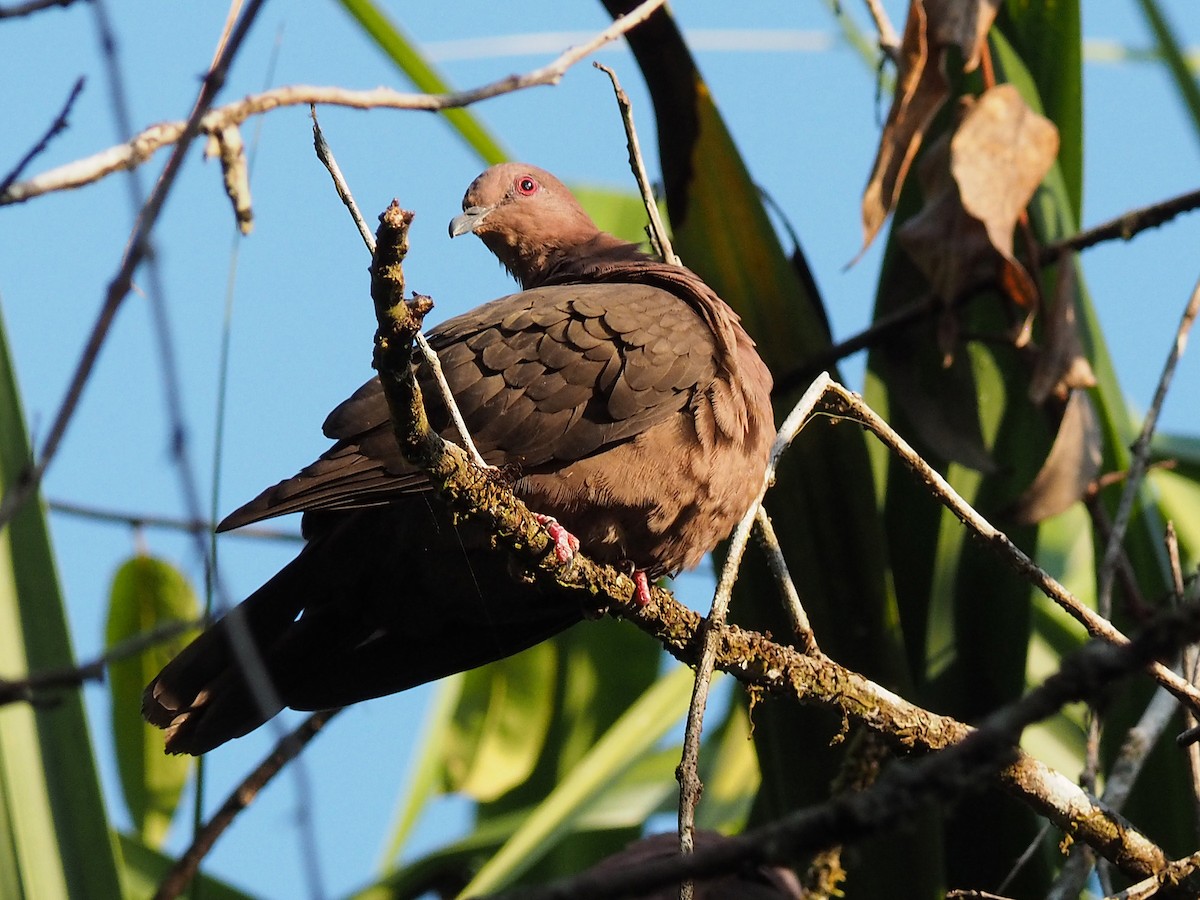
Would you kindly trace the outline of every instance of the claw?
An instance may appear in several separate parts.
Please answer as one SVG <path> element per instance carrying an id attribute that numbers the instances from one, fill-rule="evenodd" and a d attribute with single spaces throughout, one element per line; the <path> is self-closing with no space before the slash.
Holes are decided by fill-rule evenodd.
<path id="1" fill-rule="evenodd" d="M 536 519 L 547 531 L 553 541 L 557 559 L 561 563 L 569 562 L 580 548 L 580 543 L 578 539 L 558 522 L 554 517 L 541 514 L 535 514 Z"/>

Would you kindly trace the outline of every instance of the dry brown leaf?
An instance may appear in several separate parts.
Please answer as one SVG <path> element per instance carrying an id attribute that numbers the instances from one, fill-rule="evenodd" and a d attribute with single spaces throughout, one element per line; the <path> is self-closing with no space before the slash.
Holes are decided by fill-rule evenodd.
<path id="1" fill-rule="evenodd" d="M 1076 316 L 1075 265 L 1073 257 L 1065 257 L 1059 261 L 1054 301 L 1044 318 L 1043 345 L 1039 348 L 1030 381 L 1028 393 L 1031 400 L 1040 406 L 1051 396 L 1065 402 L 1073 389 L 1093 387 L 1096 383 L 1095 375 L 1084 353 Z"/>
<path id="2" fill-rule="evenodd" d="M 1100 425 L 1090 398 L 1084 390 L 1073 390 L 1070 395 L 1051 450 L 1034 481 L 1015 503 L 1012 514 L 1018 524 L 1027 525 L 1038 523 L 1065 510 L 1083 496 L 1099 473 L 1102 459 Z"/>
<path id="3" fill-rule="evenodd" d="M 897 85 L 862 202 L 862 214 L 864 233 L 863 249 L 869 246 L 893 207 L 930 123 L 949 95 L 948 81 L 945 74 L 946 50 L 951 46 L 958 47 L 965 62 L 964 71 L 972 71 L 978 64 L 982 43 L 997 11 L 999 0 L 910 0 L 909 12 L 899 52 Z"/>
<path id="4" fill-rule="evenodd" d="M 1007 295 L 1027 310 L 1037 307 L 1038 286 L 1013 255 L 1012 235 L 1016 222 L 1054 160 L 1058 146 L 1057 131 L 1049 121 L 1031 111 L 1011 85 L 1000 85 L 985 92 L 978 100 L 963 98 L 964 113 L 952 135 L 944 135 L 928 149 L 917 171 L 925 196 L 925 207 L 900 228 L 897 237 L 930 282 L 936 295 L 948 304 L 977 284 L 996 277 Z"/>
<path id="5" fill-rule="evenodd" d="M 1014 85 L 1000 84 L 987 90 L 972 104 L 951 139 L 950 166 L 966 211 L 985 224 L 992 245 L 1010 260 L 1013 252 L 1012 235 L 1017 221 L 1055 160 L 1059 146 L 1058 130 L 1049 120 L 1030 109 Z"/>
<path id="6" fill-rule="evenodd" d="M 935 295 L 948 305 L 966 289 L 995 277 L 997 258 L 984 225 L 964 210 L 958 192 L 958 186 L 951 176 L 949 160 L 951 142 L 949 134 L 944 134 L 925 152 L 917 173 L 925 199 L 924 207 L 896 231 L 901 244 L 928 280 Z"/>

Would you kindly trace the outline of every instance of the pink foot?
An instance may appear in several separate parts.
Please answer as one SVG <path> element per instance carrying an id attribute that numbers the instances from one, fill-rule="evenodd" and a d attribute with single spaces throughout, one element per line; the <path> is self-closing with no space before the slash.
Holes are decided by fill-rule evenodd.
<path id="1" fill-rule="evenodd" d="M 545 527 L 554 543 L 556 557 L 560 563 L 565 563 L 571 560 L 580 547 L 580 543 L 577 537 L 572 534 L 560 524 L 554 517 L 541 514 L 535 514 L 536 520 Z"/>
<path id="2" fill-rule="evenodd" d="M 651 598 L 650 593 L 650 589 L 647 576 L 644 570 L 638 569 L 633 572 L 633 577 L 635 584 L 635 598 L 638 605 L 642 607 L 648 604 Z"/>

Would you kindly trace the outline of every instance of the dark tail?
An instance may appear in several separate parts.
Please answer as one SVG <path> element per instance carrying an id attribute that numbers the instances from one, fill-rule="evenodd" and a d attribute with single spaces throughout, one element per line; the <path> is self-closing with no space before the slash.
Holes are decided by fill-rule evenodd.
<path id="1" fill-rule="evenodd" d="M 306 521 L 306 530 L 318 532 L 295 560 L 181 652 L 145 689 L 142 715 L 166 732 L 167 752 L 200 754 L 257 728 L 286 706 L 306 710 L 331 708 L 390 693 L 503 658 L 549 638 L 580 619 L 580 608 L 515 582 L 502 559 L 482 550 L 487 536 L 452 526 L 446 514 L 417 497 L 398 506 L 324 515 Z"/>

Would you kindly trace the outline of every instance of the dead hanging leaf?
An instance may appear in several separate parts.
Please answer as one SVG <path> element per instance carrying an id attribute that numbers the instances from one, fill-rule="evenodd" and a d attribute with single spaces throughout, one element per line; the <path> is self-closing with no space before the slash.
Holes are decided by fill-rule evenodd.
<path id="1" fill-rule="evenodd" d="M 950 173 L 950 134 L 943 134 L 925 153 L 917 172 L 925 199 L 924 207 L 896 231 L 899 242 L 928 281 L 935 296 L 942 301 L 944 311 L 938 327 L 939 346 L 944 355 L 950 356 L 957 343 L 957 321 L 952 306 L 956 298 L 968 290 L 993 278 L 996 273 L 997 257 L 983 224 L 963 210 L 957 186 Z"/>
<path id="2" fill-rule="evenodd" d="M 1060 513 L 1082 498 L 1099 473 L 1102 459 L 1100 426 L 1090 398 L 1084 390 L 1073 390 L 1070 395 L 1052 447 L 1041 469 L 1030 486 L 1013 505 L 1012 516 L 1019 525 L 1035 524 Z"/>
<path id="3" fill-rule="evenodd" d="M 1007 295 L 1025 309 L 1035 309 L 1038 295 L 1036 283 L 1013 255 L 1012 233 L 1019 217 L 1057 155 L 1058 135 L 1052 123 L 1030 110 L 1012 85 L 1000 85 L 985 92 L 979 99 L 963 98 L 964 114 L 952 135 L 944 135 L 928 149 L 917 173 L 925 195 L 925 207 L 898 230 L 901 243 L 930 282 L 936 295 L 949 305 L 964 292 L 987 280 L 997 279 Z"/>
<path id="4" fill-rule="evenodd" d="M 1065 403 L 1072 390 L 1093 387 L 1096 383 L 1095 375 L 1084 353 L 1076 316 L 1075 266 L 1073 256 L 1066 256 L 1059 261 L 1054 302 L 1044 316 L 1043 345 L 1038 349 L 1028 391 L 1029 397 L 1035 404 L 1042 405 L 1052 396 Z"/>
<path id="5" fill-rule="evenodd" d="M 1013 253 L 1012 237 L 1015 225 L 1056 158 L 1059 146 L 1058 130 L 1049 120 L 1030 109 L 1016 88 L 1009 83 L 989 88 L 973 103 L 956 130 L 951 142 L 950 165 L 965 210 L 985 225 L 991 244 L 1010 261 Z"/>
<path id="6" fill-rule="evenodd" d="M 862 213 L 864 234 L 863 251 L 869 246 L 893 207 L 930 123 L 949 95 L 946 67 L 946 50 L 956 46 L 965 62 L 964 71 L 971 71 L 978 65 L 982 44 L 998 10 L 999 0 L 911 0 L 904 33 L 899 51 L 897 86 L 862 202 Z"/>

